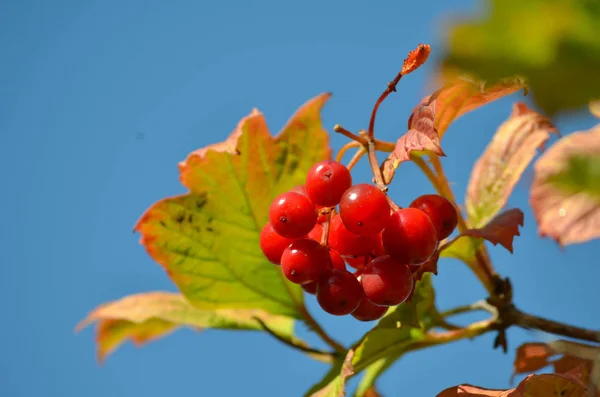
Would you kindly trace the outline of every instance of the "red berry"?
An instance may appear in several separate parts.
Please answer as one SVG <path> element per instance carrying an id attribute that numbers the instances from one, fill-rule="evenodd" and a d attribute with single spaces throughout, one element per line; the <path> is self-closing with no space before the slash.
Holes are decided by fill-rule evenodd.
<path id="1" fill-rule="evenodd" d="M 283 237 L 290 238 L 301 238 L 311 231 L 315 225 L 317 220 L 317 213 L 315 205 L 310 201 L 308 197 L 298 193 L 292 192 L 286 192 L 277 197 L 272 203 L 269 209 L 269 220 L 274 230 Z"/>
<path id="2" fill-rule="evenodd" d="M 378 257 L 369 263 L 361 275 L 361 283 L 366 297 L 371 303 L 381 306 L 392 306 L 397 305 L 405 301 L 412 291 L 413 285 L 413 280 L 411 271 L 409 266 L 398 262 L 386 255 Z"/>
<path id="3" fill-rule="evenodd" d="M 314 281 L 306 284 L 302 284 L 301 286 L 304 290 L 306 292 L 310 294 L 315 295 L 316 293 L 318 281 Z"/>
<path id="4" fill-rule="evenodd" d="M 353 268 L 358 269 L 363 269 L 368 262 L 369 261 L 368 256 L 360 256 L 356 257 L 352 256 L 347 256 L 343 257 L 347 264 Z"/>
<path id="5" fill-rule="evenodd" d="M 330 222 L 330 228 L 328 240 L 328 245 L 343 256 L 363 256 L 368 254 L 377 248 L 381 243 L 380 235 L 360 236 L 353 233 L 346 229 L 339 215 L 335 215 Z"/>
<path id="6" fill-rule="evenodd" d="M 317 206 L 328 207 L 334 207 L 339 203 L 342 195 L 352 184 L 352 178 L 349 170 L 342 164 L 338 162 L 330 160 L 326 160 L 315 164 L 309 171 L 306 178 L 306 191 L 308 196 Z"/>
<path id="7" fill-rule="evenodd" d="M 284 250 L 281 259 L 281 268 L 286 278 L 292 282 L 299 284 L 304 284 L 318 280 L 322 273 L 331 268 L 331 260 L 328 249 L 317 242 L 309 239 L 301 239 L 293 242 Z"/>
<path id="8" fill-rule="evenodd" d="M 428 215 L 436 230 L 438 240 L 441 240 L 449 236 L 457 226 L 458 218 L 457 210 L 449 200 L 442 196 L 434 194 L 429 194 L 427 195 L 423 195 L 414 200 L 410 205 L 410 207 L 419 209 Z"/>
<path id="9" fill-rule="evenodd" d="M 382 233 L 383 245 L 387 254 L 399 262 L 411 265 L 418 265 L 429 259 L 434 253 L 437 247 L 438 241 L 435 229 L 429 217 L 421 210 L 414 208 L 404 208 L 393 213 L 388 224 Z"/>
<path id="10" fill-rule="evenodd" d="M 385 227 L 390 215 L 390 207 L 385 193 L 375 186 L 368 184 L 357 184 L 346 190 L 341 198 L 340 205 L 340 216 L 346 228 L 351 232 L 358 235 L 366 236 L 375 234 L 379 232 Z"/>
<path id="11" fill-rule="evenodd" d="M 355 277 L 348 271 L 336 269 L 331 269 L 323 274 L 319 279 L 317 286 L 316 297 L 319 304 L 323 310 L 332 315 L 346 315 L 352 313 L 359 305 L 364 295 L 361 285 Z"/>
<path id="12" fill-rule="evenodd" d="M 343 258 L 335 251 L 331 250 L 329 251 L 333 268 L 341 270 L 346 270 L 346 265 Z"/>
<path id="13" fill-rule="evenodd" d="M 281 236 L 274 231 L 270 223 L 267 223 L 263 228 L 260 235 L 260 246 L 263 253 L 270 262 L 279 266 L 283 251 L 295 240 L 286 238 Z"/>
<path id="14" fill-rule="evenodd" d="M 361 302 L 357 309 L 350 315 L 361 321 L 373 321 L 378 319 L 382 317 L 388 310 L 388 306 L 379 306 L 372 303 L 366 298 L 361 301 Z"/>
<path id="15" fill-rule="evenodd" d="M 310 232 L 308 233 L 307 238 L 312 239 L 320 243 L 322 238 L 323 232 L 323 226 L 319 224 L 316 224 Z"/>

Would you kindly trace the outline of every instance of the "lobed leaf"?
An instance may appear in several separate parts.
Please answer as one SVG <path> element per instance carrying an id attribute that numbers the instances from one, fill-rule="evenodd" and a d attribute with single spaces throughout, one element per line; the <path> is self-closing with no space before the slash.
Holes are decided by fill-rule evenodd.
<path id="1" fill-rule="evenodd" d="M 321 123 L 320 110 L 331 95 L 323 93 L 303 105 L 290 120 L 278 136 L 272 138 L 262 114 L 256 110 L 242 120 L 226 141 L 191 153 L 179 166 L 181 182 L 190 190 L 188 194 L 161 200 L 148 209 L 134 228 L 142 234 L 141 242 L 149 253 L 166 271 L 189 302 L 194 306 L 202 310 L 231 309 L 260 309 L 273 314 L 302 318 L 304 311 L 302 289 L 286 280 L 279 269 L 264 258 L 259 245 L 259 233 L 268 219 L 268 209 L 271 202 L 277 195 L 295 186 L 303 183 L 307 172 L 315 162 L 330 158 L 331 150 L 328 145 L 328 136 Z"/>
<path id="2" fill-rule="evenodd" d="M 95 322 L 98 323 L 96 338 L 98 359 L 102 361 L 121 344 L 129 340 L 138 345 L 157 339 L 181 327 L 189 327 L 197 330 L 205 328 L 217 328 L 247 330 L 261 330 L 262 326 L 254 319 L 259 318 L 274 332 L 284 338 L 292 338 L 293 332 L 293 319 L 287 317 L 272 315 L 260 310 L 238 310 L 232 309 L 200 310 L 190 305 L 188 301 L 179 294 L 166 292 L 150 292 L 127 296 L 119 300 L 103 304 L 97 307 L 83 320 L 76 326 L 78 331 Z"/>
<path id="3" fill-rule="evenodd" d="M 558 111 L 577 108 L 585 105 L 600 94 L 600 80 L 594 77 L 600 69 L 600 36 L 597 32 L 597 27 L 600 23 L 600 8 L 596 1 L 544 0 L 489 0 L 486 8 L 490 11 L 484 17 L 455 23 L 448 32 L 448 52 L 442 64 L 442 69 L 459 69 L 489 80 L 517 74 L 527 78 L 535 103 L 546 113 L 551 115 Z"/>
<path id="4" fill-rule="evenodd" d="M 478 229 L 470 229 L 465 231 L 442 247 L 440 247 L 439 252 L 440 257 L 449 257 L 458 259 L 472 266 L 477 263 L 476 258 L 480 247 L 485 239 L 495 245 L 500 244 L 510 252 L 513 253 L 513 243 L 514 237 L 520 235 L 519 226 L 523 226 L 524 220 L 524 216 L 522 211 L 518 209 L 510 209 L 498 215 L 482 228 Z"/>
<path id="5" fill-rule="evenodd" d="M 537 148 L 543 146 L 550 137 L 550 133 L 557 133 L 556 129 L 548 119 L 528 108 L 525 103 L 518 102 L 513 105 L 512 112 L 508 120 L 501 125 L 488 146 L 473 168 L 468 186 L 466 200 L 466 208 L 469 225 L 474 228 L 478 228 L 488 223 L 505 205 L 512 191 L 523 173 L 536 154 Z"/>
<path id="6" fill-rule="evenodd" d="M 533 209 L 539 232 L 543 236 L 550 237 L 562 245 L 581 243 L 600 237 L 600 168 L 600 124 L 590 130 L 572 133 L 557 142 L 537 160 L 534 166 L 534 179 L 530 193 L 530 203 Z"/>

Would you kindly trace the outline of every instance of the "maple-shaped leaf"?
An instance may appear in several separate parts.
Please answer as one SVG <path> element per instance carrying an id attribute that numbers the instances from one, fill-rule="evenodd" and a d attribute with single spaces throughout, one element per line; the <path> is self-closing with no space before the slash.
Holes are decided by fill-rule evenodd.
<path id="1" fill-rule="evenodd" d="M 278 195 L 304 182 L 307 172 L 316 162 L 330 158 L 329 138 L 321 123 L 320 110 L 331 95 L 323 94 L 309 101 L 300 108 L 275 138 L 269 133 L 264 116 L 256 110 L 243 119 L 225 142 L 192 152 L 179 166 L 181 182 L 191 191 L 187 194 L 164 199 L 151 206 L 142 216 L 134 229 L 141 233 L 141 242 L 149 253 L 165 270 L 189 302 L 195 307 L 205 310 L 224 309 L 259 309 L 274 314 L 302 318 L 304 312 L 302 288 L 286 280 L 279 268 L 268 262 L 262 253 L 259 244 L 260 231 L 268 220 L 268 211 L 271 201 Z"/>
<path id="2" fill-rule="evenodd" d="M 573 133 L 559 140 L 546 151 L 534 164 L 534 179 L 530 193 L 530 201 L 535 217 L 540 235 L 550 237 L 562 245 L 581 243 L 600 237 L 600 124 L 590 130 Z"/>
<path id="3" fill-rule="evenodd" d="M 483 154 L 474 165 L 467 190 L 466 200 L 465 204 L 468 217 L 468 222 L 471 227 L 476 228 L 483 226 L 503 208 L 519 179 L 536 154 L 538 148 L 544 145 L 550 137 L 550 133 L 556 133 L 556 129 L 548 119 L 528 108 L 525 103 L 518 102 L 513 105 L 512 112 L 508 120 L 501 125 Z"/>
<path id="4" fill-rule="evenodd" d="M 305 395 L 307 397 L 342 397 L 346 396 L 345 387 L 345 383 L 348 377 L 354 375 L 354 369 L 352 363 L 354 355 L 354 351 L 350 349 L 343 360 L 338 360 L 336 364 L 334 364 L 322 381 L 312 387 Z"/>
<path id="5" fill-rule="evenodd" d="M 577 379 L 568 375 L 560 374 L 541 374 L 539 375 L 530 375 L 526 378 L 515 388 L 506 390 L 488 389 L 466 384 L 446 389 L 437 395 L 437 397 L 539 397 L 553 396 L 570 397 L 586 397 L 587 388 Z"/>
<path id="6" fill-rule="evenodd" d="M 167 292 L 148 292 L 128 296 L 119 300 L 103 304 L 94 309 L 85 319 L 78 324 L 77 331 L 95 322 L 98 322 L 96 337 L 98 360 L 102 361 L 121 344 L 129 340 L 138 345 L 157 339 L 181 327 L 196 329 L 211 328 L 218 328 L 248 330 L 261 330 L 263 326 L 256 321 L 256 317 L 262 321 L 274 332 L 284 338 L 292 338 L 294 324 L 291 318 L 269 314 L 261 310 L 229 309 L 223 309 L 204 311 L 191 306 L 187 300 L 180 294 Z"/>
<path id="7" fill-rule="evenodd" d="M 461 18 L 447 30 L 447 54 L 440 64 L 442 68 L 458 69 L 478 76 L 483 79 L 494 79 L 517 74 L 525 77 L 530 87 L 533 100 L 546 114 L 552 115 L 558 111 L 582 107 L 592 99 L 597 99 L 600 92 L 600 79 L 594 78 L 600 69 L 600 37 L 597 28 L 600 24 L 600 9 L 595 1 L 549 0 L 488 0 L 484 5 L 487 13 L 479 13 L 471 20 Z"/>

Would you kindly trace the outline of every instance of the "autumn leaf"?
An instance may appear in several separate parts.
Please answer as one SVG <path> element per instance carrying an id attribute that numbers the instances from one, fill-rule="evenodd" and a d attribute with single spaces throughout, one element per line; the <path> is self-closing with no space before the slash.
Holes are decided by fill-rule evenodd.
<path id="1" fill-rule="evenodd" d="M 539 342 L 533 343 L 523 343 L 517 350 L 515 358 L 513 376 L 516 374 L 535 372 L 549 365 L 550 364 L 549 360 L 555 353 L 547 344 Z"/>
<path id="2" fill-rule="evenodd" d="M 505 78 L 491 84 L 481 80 L 477 80 L 467 75 L 450 75 L 442 78 L 445 83 L 443 87 L 430 96 L 424 98 L 421 103 L 434 102 L 436 111 L 435 116 L 435 127 L 441 139 L 452 122 L 463 115 L 489 103 L 509 95 L 526 88 L 526 84 L 521 78 Z"/>
<path id="3" fill-rule="evenodd" d="M 455 238 L 439 248 L 439 256 L 459 259 L 472 267 L 477 263 L 476 258 L 478 252 L 485 239 L 495 245 L 500 244 L 510 252 L 513 252 L 513 238 L 520 235 L 519 226 L 523 226 L 524 220 L 524 216 L 522 211 L 518 209 L 510 209 L 498 215 L 482 228 L 478 229 L 470 229 L 465 231 Z"/>
<path id="4" fill-rule="evenodd" d="M 590 113 L 596 117 L 600 118 L 600 100 L 594 100 L 589 103 L 589 107 Z"/>
<path id="5" fill-rule="evenodd" d="M 102 361 L 121 344 L 129 340 L 138 345 L 157 339 L 181 327 L 186 327 L 194 329 L 217 328 L 247 330 L 262 330 L 263 328 L 254 318 L 259 318 L 274 332 L 282 337 L 291 339 L 293 334 L 293 319 L 287 317 L 272 315 L 260 310 L 223 309 L 204 311 L 191 306 L 180 294 L 165 292 L 148 292 L 128 296 L 119 300 L 103 304 L 94 309 L 77 327 L 78 331 L 95 322 L 98 323 L 96 336 L 98 360 Z"/>
<path id="6" fill-rule="evenodd" d="M 530 201 L 535 217 L 540 235 L 550 237 L 562 245 L 581 243 L 600 237 L 600 168 L 600 124 L 590 130 L 573 133 L 559 140 L 546 151 L 534 164 L 534 179 L 530 193 Z"/>
<path id="7" fill-rule="evenodd" d="M 600 91 L 600 80 L 594 77 L 600 69 L 600 37 L 597 33 L 597 27 L 600 23 L 600 9 L 595 1 L 549 0 L 489 0 L 485 6 L 488 11 L 487 15 L 469 20 L 462 19 L 451 25 L 448 34 L 447 53 L 441 67 L 461 70 L 489 80 L 517 74 L 525 77 L 530 85 L 533 100 L 547 114 L 552 115 L 558 111 L 578 108 L 587 104 L 589 100 L 597 98 Z"/>
<path id="8" fill-rule="evenodd" d="M 260 309 L 273 314 L 302 318 L 304 311 L 302 289 L 286 280 L 278 267 L 271 264 L 264 258 L 259 245 L 259 233 L 268 219 L 268 209 L 272 200 L 281 193 L 303 183 L 307 172 L 313 164 L 331 156 L 327 132 L 321 127 L 320 110 L 331 95 L 323 94 L 304 104 L 275 138 L 270 135 L 263 115 L 256 110 L 243 119 L 225 142 L 192 152 L 179 166 L 181 180 L 191 193 L 161 200 L 149 208 L 134 227 L 142 234 L 141 242 L 149 253 L 165 270 L 189 302 L 201 310 L 230 309 Z"/>
<path id="9" fill-rule="evenodd" d="M 424 151 L 433 153 L 440 156 L 446 156 L 441 148 L 439 136 L 434 126 L 435 114 L 435 101 L 432 103 L 421 103 L 413 112 L 409 120 L 408 130 L 397 142 L 394 149 L 388 156 L 383 165 L 383 175 L 386 183 L 390 183 L 393 178 L 395 171 L 401 163 L 410 160 L 412 151 L 420 152 Z"/>
<path id="10" fill-rule="evenodd" d="M 351 348 L 347 353 L 343 361 L 340 360 L 336 365 L 334 365 L 325 377 L 322 382 L 314 386 L 309 391 L 305 396 L 316 397 L 346 397 L 345 386 L 346 379 L 354 374 L 354 369 L 352 363 L 354 352 Z"/>
<path id="11" fill-rule="evenodd" d="M 449 388 L 438 394 L 437 397 L 535 397 L 539 396 L 586 397 L 586 387 L 576 379 L 568 375 L 554 374 L 542 374 L 540 375 L 531 375 L 524 379 L 516 388 L 507 390 L 498 390 L 481 388 L 476 386 L 468 385 L 462 385 Z"/>
<path id="12" fill-rule="evenodd" d="M 549 120 L 529 108 L 524 103 L 518 102 L 513 105 L 512 113 L 509 119 L 501 125 L 483 154 L 474 165 L 468 186 L 465 205 L 468 216 L 468 222 L 471 227 L 478 228 L 488 223 L 504 206 L 522 174 L 535 156 L 538 148 L 544 145 L 548 141 L 551 132 L 556 134 L 556 130 Z"/>

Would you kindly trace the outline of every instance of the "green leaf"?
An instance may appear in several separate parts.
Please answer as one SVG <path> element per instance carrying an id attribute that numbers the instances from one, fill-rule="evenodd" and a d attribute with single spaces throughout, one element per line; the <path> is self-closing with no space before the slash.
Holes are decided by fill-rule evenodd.
<path id="1" fill-rule="evenodd" d="M 259 233 L 268 220 L 268 209 L 271 202 L 277 195 L 297 185 L 303 184 L 307 172 L 314 163 L 331 157 L 327 133 L 321 125 L 320 110 L 331 95 L 323 94 L 309 101 L 299 109 L 276 138 L 270 135 L 263 115 L 256 110 L 242 120 L 227 141 L 192 152 L 179 166 L 181 182 L 191 190 L 189 194 L 161 200 L 148 209 L 134 228 L 142 234 L 141 242 L 153 258 L 164 267 L 168 274 L 191 304 L 200 309 L 209 310 L 224 308 L 249 309 L 261 309 L 269 313 L 301 318 L 304 308 L 301 287 L 287 281 L 278 267 L 271 264 L 264 258 L 259 245 Z"/>
<path id="2" fill-rule="evenodd" d="M 357 388 L 355 395 L 355 397 L 367 397 L 369 392 L 375 387 L 375 383 L 377 379 L 397 361 L 403 354 L 396 354 L 398 355 L 389 356 L 378 360 L 366 368 Z"/>
<path id="3" fill-rule="evenodd" d="M 139 345 L 157 339 L 181 327 L 187 327 L 195 329 L 212 328 L 247 330 L 260 330 L 264 328 L 254 319 L 258 318 L 281 337 L 292 340 L 294 323 L 292 318 L 269 314 L 261 310 L 223 309 L 204 311 L 191 306 L 180 294 L 165 292 L 151 292 L 127 296 L 119 300 L 100 305 L 78 324 L 77 331 L 95 322 L 98 323 L 96 339 L 98 359 L 101 361 L 123 343 L 130 340 Z"/>
<path id="4" fill-rule="evenodd" d="M 559 140 L 542 155 L 534 165 L 534 181 L 531 188 L 530 202 L 538 225 L 539 233 L 543 236 L 549 236 L 563 245 L 585 242 L 600 237 L 600 124 L 588 131 L 575 132 Z"/>
<path id="5" fill-rule="evenodd" d="M 461 236 L 440 251 L 440 257 L 453 258 L 460 260 L 469 265 L 475 266 L 476 262 L 476 256 L 477 252 L 483 243 L 483 239 L 467 236 Z"/>
<path id="6" fill-rule="evenodd" d="M 346 396 L 345 389 L 345 382 L 348 377 L 354 375 L 354 369 L 352 365 L 352 360 L 354 356 L 354 350 L 349 350 L 344 360 L 337 360 L 330 370 L 323 379 L 322 381 L 312 387 L 305 395 L 305 397 L 342 397 Z"/>
<path id="7" fill-rule="evenodd" d="M 526 104 L 518 102 L 513 105 L 513 109 L 509 119 L 499 127 L 492 140 L 474 166 L 470 178 L 465 202 L 470 228 L 480 228 L 487 224 L 505 205 L 509 197 L 524 171 L 535 156 L 539 147 L 544 145 L 550 137 L 550 133 L 556 133 L 556 129 L 548 119 L 528 108 Z"/>
<path id="8" fill-rule="evenodd" d="M 534 101 L 544 112 L 552 115 L 558 111 L 578 108 L 599 97 L 600 91 L 600 80 L 595 77 L 600 69 L 600 36 L 597 29 L 600 24 L 600 4 L 595 0 L 490 0 L 488 5 L 489 13 L 482 19 L 456 23 L 448 33 L 448 53 L 443 64 L 444 69 L 459 69 L 476 75 L 480 78 L 492 80 L 513 75 L 522 75 L 528 80 Z"/>
<path id="9" fill-rule="evenodd" d="M 434 325 L 435 321 L 439 314 L 435 306 L 435 295 L 431 280 L 431 273 L 426 273 L 416 284 L 414 293 L 411 302 L 406 302 L 391 309 L 387 313 L 374 328 L 365 334 L 362 339 L 349 350 L 353 353 L 352 364 L 354 373 L 358 373 L 373 365 L 371 370 L 372 382 L 378 376 L 397 359 L 415 344 L 424 338 L 426 330 Z M 339 371 L 334 367 L 323 380 L 312 388 L 308 395 L 329 385 L 340 383 Z M 385 366 L 381 364 L 380 360 L 390 360 Z"/>

